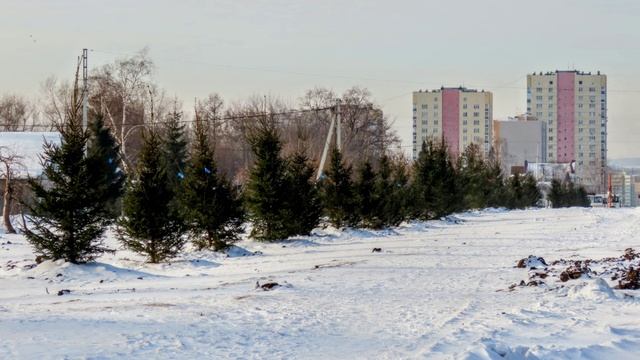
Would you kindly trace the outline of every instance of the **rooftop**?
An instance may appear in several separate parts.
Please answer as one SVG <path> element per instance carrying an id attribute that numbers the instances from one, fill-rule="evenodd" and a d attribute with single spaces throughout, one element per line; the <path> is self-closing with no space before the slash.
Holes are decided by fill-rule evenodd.
<path id="1" fill-rule="evenodd" d="M 60 143 L 60 134 L 56 132 L 0 132 L 0 150 L 3 155 L 14 154 L 21 157 L 20 161 L 21 165 L 15 168 L 15 178 L 37 177 L 42 174 L 42 166 L 40 156 L 43 152 L 43 147 L 46 142 Z"/>

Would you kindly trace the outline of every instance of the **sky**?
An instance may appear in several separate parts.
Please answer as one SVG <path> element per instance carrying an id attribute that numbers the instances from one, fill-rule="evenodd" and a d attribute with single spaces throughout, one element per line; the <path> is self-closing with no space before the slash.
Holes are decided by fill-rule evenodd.
<path id="1" fill-rule="evenodd" d="M 408 152 L 411 141 L 412 91 L 459 85 L 492 91 L 494 95 L 494 118 L 504 118 L 526 111 L 526 75 L 533 72 L 573 69 L 605 73 L 608 77 L 609 158 L 640 157 L 640 46 L 640 0 L 501 0 L 465 1 L 397 0 L 393 1 L 361 0 L 257 0 L 173 1 L 151 0 L 70 1 L 0 0 L 0 94 L 11 93 L 34 98 L 39 95 L 41 84 L 46 77 L 70 78 L 82 48 L 89 48 L 89 67 L 96 67 L 147 47 L 156 67 L 154 79 L 163 89 L 185 101 L 217 92 L 228 102 L 264 94 L 281 98 L 293 104 L 309 89 L 318 86 L 329 88 L 339 93 L 355 85 L 368 88 L 391 120 Z"/>

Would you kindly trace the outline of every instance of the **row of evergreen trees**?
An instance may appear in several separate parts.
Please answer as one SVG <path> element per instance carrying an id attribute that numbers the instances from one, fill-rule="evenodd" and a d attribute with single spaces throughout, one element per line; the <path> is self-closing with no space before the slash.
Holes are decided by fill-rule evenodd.
<path id="1" fill-rule="evenodd" d="M 357 170 L 354 182 L 352 179 L 352 169 L 344 163 L 338 150 L 333 152 L 327 176 L 320 184 L 323 196 L 324 211 L 331 223 L 338 227 L 345 225 L 373 228 L 380 228 L 397 225 L 405 220 L 412 219 L 430 220 L 437 219 L 457 211 L 490 207 L 524 208 L 536 205 L 541 197 L 535 179 L 530 175 L 516 175 L 506 179 L 502 172 L 499 162 L 484 159 L 478 146 L 471 144 L 455 162 L 451 158 L 446 143 L 427 140 L 423 145 L 418 157 L 410 171 L 406 163 L 384 156 L 378 160 L 375 171 L 370 161 L 365 161 Z"/>
<path id="2" fill-rule="evenodd" d="M 550 201 L 553 208 L 570 207 L 574 206 L 583 207 L 588 207 L 592 205 L 588 197 L 588 194 L 583 186 L 576 186 L 573 182 L 568 179 L 562 182 L 555 179 L 551 183 L 551 188 L 548 195 L 548 200 Z"/>
<path id="3" fill-rule="evenodd" d="M 345 163 L 339 150 L 333 150 L 325 176 L 316 183 L 311 162 L 302 150 L 285 158 L 276 126 L 264 122 L 249 137 L 255 159 L 246 183 L 241 187 L 234 185 L 217 170 L 207 122 L 196 117 L 191 141 L 187 142 L 187 132 L 179 113 L 174 113 L 164 125 L 145 129 L 144 141 L 136 168 L 125 177 L 121 167 L 118 145 L 100 116 L 95 116 L 88 131 L 83 129 L 78 116 L 73 115 L 60 127 L 61 145 L 47 144 L 43 158 L 46 182 L 30 180 L 35 199 L 28 206 L 31 226 L 25 225 L 26 236 L 39 254 L 51 259 L 64 259 L 73 263 L 89 261 L 108 250 L 102 242 L 106 228 L 115 224 L 119 240 L 125 248 L 145 255 L 150 262 L 161 262 L 176 256 L 189 240 L 199 249 L 222 250 L 238 239 L 247 219 L 252 224 L 251 237 L 259 240 L 272 241 L 310 233 L 325 218 L 336 227 L 362 227 L 378 229 L 397 225 L 408 219 L 437 219 L 459 210 L 489 207 L 522 208 L 535 205 L 541 197 L 532 176 L 503 177 L 498 161 L 485 160 L 476 144 L 468 147 L 458 159 L 452 159 L 445 143 L 429 141 L 425 142 L 418 158 L 411 167 L 401 160 L 386 156 L 376 159 L 366 159 L 354 169 Z"/>

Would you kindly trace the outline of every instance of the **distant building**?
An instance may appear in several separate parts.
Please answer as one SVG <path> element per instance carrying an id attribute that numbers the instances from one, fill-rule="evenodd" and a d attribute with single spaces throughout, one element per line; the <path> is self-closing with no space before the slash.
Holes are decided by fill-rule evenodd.
<path id="1" fill-rule="evenodd" d="M 492 142 L 493 97 L 491 92 L 467 89 L 463 87 L 455 88 L 443 88 L 438 90 L 413 92 L 413 157 L 416 158 L 424 141 L 429 138 L 436 140 L 444 139 L 449 147 L 451 155 L 456 156 L 464 150 L 471 143 L 479 144 L 485 153 L 489 152 Z"/>
<path id="2" fill-rule="evenodd" d="M 503 167 L 504 174 L 513 174 L 522 172 L 526 162 L 531 163 L 543 163 L 547 161 L 546 150 L 546 123 L 530 116 L 525 115 L 521 115 L 504 120 L 493 120 L 493 134 L 494 148 L 499 157 Z"/>
<path id="3" fill-rule="evenodd" d="M 49 143 L 60 144 L 60 133 L 56 132 L 0 132 L 0 146 L 5 147 L 1 150 L 6 153 L 18 155 L 20 158 L 14 169 L 14 178 L 25 179 L 28 177 L 36 178 L 42 176 L 42 170 L 41 156 L 43 153 L 45 143 Z"/>
<path id="4" fill-rule="evenodd" d="M 620 200 L 620 206 L 625 207 L 633 207 L 637 206 L 637 198 L 635 186 L 634 176 L 626 173 L 625 171 L 611 174 L 611 179 L 612 191 L 614 195 L 617 195 Z"/>
<path id="5" fill-rule="evenodd" d="M 605 188 L 607 149 L 607 76 L 599 73 L 593 74 L 572 70 L 532 74 L 527 76 L 527 113 L 546 123 L 547 141 L 546 155 L 548 162 L 567 163 L 576 160 L 578 172 L 576 177 L 577 181 L 586 186 L 589 191 L 602 193 Z"/>
<path id="6" fill-rule="evenodd" d="M 553 179 L 563 181 L 568 179 L 574 181 L 576 172 L 575 163 L 528 163 L 527 161 L 525 168 L 525 172 L 531 174 L 539 182 L 550 183 Z"/>
<path id="7" fill-rule="evenodd" d="M 44 179 L 41 157 L 45 143 L 60 144 L 60 134 L 56 132 L 0 132 L 0 152 L 4 155 L 18 155 L 20 159 L 13 165 L 12 182 L 16 198 L 26 199 L 30 197 L 31 193 L 27 184 L 28 178 L 39 178 Z M 22 210 L 18 202 L 14 202 L 14 208 L 9 210 L 11 214 L 16 214 L 21 212 Z M 0 188 L 4 189 L 6 178 L 0 174 Z M 4 203 L 3 192 L 0 192 L 0 203 Z"/>

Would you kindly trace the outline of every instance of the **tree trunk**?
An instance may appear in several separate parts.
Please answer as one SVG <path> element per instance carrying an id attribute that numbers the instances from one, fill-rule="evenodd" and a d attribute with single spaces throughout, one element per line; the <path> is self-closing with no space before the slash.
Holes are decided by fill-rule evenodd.
<path id="1" fill-rule="evenodd" d="M 11 223 L 10 218 L 13 199 L 12 191 L 11 186 L 11 180 L 8 171 L 5 181 L 5 185 L 3 197 L 3 218 L 4 226 L 6 233 L 11 234 L 15 234 L 16 232 L 14 228 Z"/>
<path id="2" fill-rule="evenodd" d="M 129 167 L 128 159 L 126 151 L 126 131 L 125 127 L 126 123 L 126 97 L 123 96 L 122 101 L 123 102 L 122 107 L 122 116 L 120 140 L 120 148 L 122 156 L 122 162 L 127 171 Z"/>

